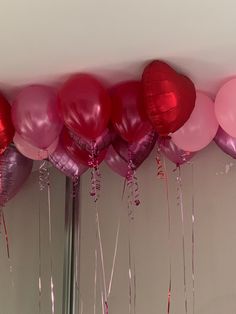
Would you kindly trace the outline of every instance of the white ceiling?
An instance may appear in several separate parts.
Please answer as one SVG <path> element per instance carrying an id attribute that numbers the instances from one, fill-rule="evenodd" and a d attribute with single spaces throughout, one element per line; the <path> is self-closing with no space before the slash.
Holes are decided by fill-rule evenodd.
<path id="1" fill-rule="evenodd" d="M 124 79 L 138 77 L 145 64 L 151 59 L 158 58 L 167 60 L 184 72 L 190 75 L 199 88 L 214 93 L 225 78 L 236 74 L 236 0 L 1 0 L 0 11 L 0 86 L 5 90 L 14 91 L 16 87 L 26 84 L 40 82 L 57 83 L 70 73 L 84 70 L 96 73 L 111 83 Z"/>

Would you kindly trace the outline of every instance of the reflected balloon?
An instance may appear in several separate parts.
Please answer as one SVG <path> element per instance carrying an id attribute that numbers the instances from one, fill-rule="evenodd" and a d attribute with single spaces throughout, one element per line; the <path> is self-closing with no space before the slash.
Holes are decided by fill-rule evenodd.
<path id="1" fill-rule="evenodd" d="M 233 137 L 228 134 L 220 127 L 219 128 L 216 135 L 214 139 L 215 142 L 218 146 L 223 151 L 227 154 L 231 156 L 232 158 L 236 159 L 236 138 Z"/>
<path id="2" fill-rule="evenodd" d="M 161 150 L 166 157 L 175 164 L 177 165 L 181 165 L 189 161 L 195 154 L 192 152 L 187 152 L 177 147 L 170 138 L 161 138 L 161 136 L 158 140 L 158 144 Z"/>
<path id="3" fill-rule="evenodd" d="M 43 160 L 48 158 L 50 154 L 54 152 L 58 144 L 58 142 L 59 138 L 56 138 L 54 142 L 46 149 L 40 149 L 36 147 L 35 147 L 26 141 L 17 133 L 15 133 L 15 135 L 13 139 L 13 141 L 19 152 L 24 155 L 24 156 L 33 160 Z"/>
<path id="4" fill-rule="evenodd" d="M 64 174 L 69 177 L 73 179 L 75 179 L 83 174 L 88 168 L 88 166 L 86 166 L 80 163 L 73 160 L 68 154 L 62 144 L 60 140 L 56 149 L 49 157 L 50 162 L 59 170 Z"/>
<path id="5" fill-rule="evenodd" d="M 128 174 L 128 162 L 123 159 L 115 150 L 112 146 L 110 146 L 107 152 L 105 159 L 105 163 L 116 173 L 121 176 L 126 178 Z"/>
<path id="6" fill-rule="evenodd" d="M 128 163 L 131 157 L 131 159 L 136 169 L 137 168 L 138 168 L 149 155 L 154 147 L 154 146 L 156 142 L 156 134 L 153 130 L 149 132 L 149 133 L 139 140 L 134 142 L 131 144 L 128 143 L 122 139 L 118 137 L 112 144 L 116 152 Z"/>
<path id="7" fill-rule="evenodd" d="M 12 199 L 23 186 L 30 174 L 32 170 L 33 165 L 33 161 L 27 158 L 20 154 L 16 148 L 12 146 L 9 146 L 4 153 L 4 154 L 0 156 L 0 206 L 4 206 L 10 199 Z"/>

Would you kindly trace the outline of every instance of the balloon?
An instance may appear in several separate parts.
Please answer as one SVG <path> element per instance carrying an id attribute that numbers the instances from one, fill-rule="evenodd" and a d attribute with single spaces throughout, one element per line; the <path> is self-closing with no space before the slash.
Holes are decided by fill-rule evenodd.
<path id="1" fill-rule="evenodd" d="M 12 118 L 14 126 L 18 134 L 26 141 L 34 146 L 42 149 L 46 149 L 54 142 L 61 132 L 62 127 L 62 123 L 59 117 L 57 107 L 57 97 L 53 90 L 49 87 L 40 85 L 34 85 L 24 88 L 18 95 L 13 103 L 12 110 Z"/>
<path id="2" fill-rule="evenodd" d="M 158 143 L 161 150 L 166 157 L 175 164 L 177 165 L 181 165 L 190 160 L 194 155 L 194 153 L 192 152 L 187 152 L 177 147 L 170 138 L 161 138 L 161 136 L 158 140 Z"/>
<path id="3" fill-rule="evenodd" d="M 134 168 L 138 168 L 149 155 L 151 152 L 155 144 L 156 140 L 156 135 L 155 131 L 150 131 L 149 133 L 139 140 L 134 142 L 131 144 L 127 143 L 127 142 L 120 138 L 118 138 L 112 143 L 113 147 L 118 154 L 119 154 L 121 158 L 127 162 L 129 162 L 131 156 L 132 163 L 136 167 Z"/>
<path id="4" fill-rule="evenodd" d="M 15 145 L 20 153 L 26 157 L 33 160 L 40 160 L 47 159 L 51 153 L 52 154 L 55 151 L 56 147 L 57 147 L 59 138 L 56 138 L 54 142 L 46 149 L 40 149 L 30 144 L 26 141 L 17 133 L 15 133 L 15 135 L 13 139 Z"/>
<path id="5" fill-rule="evenodd" d="M 160 61 L 154 61 L 145 68 L 142 78 L 144 94 L 145 107 L 149 118 L 159 135 L 166 136 L 174 132 L 184 125 L 184 124 L 189 118 L 194 108 L 196 96 L 195 86 L 189 78 L 176 72 L 168 65 Z"/>
<path id="6" fill-rule="evenodd" d="M 89 167 L 74 161 L 67 153 L 60 140 L 56 149 L 49 157 L 50 162 L 59 170 L 65 175 L 74 179 L 82 175 L 88 168 Z"/>
<path id="7" fill-rule="evenodd" d="M 11 119 L 11 107 L 9 103 L 7 101 L 1 93 L 0 96 L 0 154 L 2 154 L 4 152 L 11 142 L 13 138 L 14 134 L 14 128 Z"/>
<path id="8" fill-rule="evenodd" d="M 128 174 L 128 162 L 123 159 L 115 150 L 112 146 L 110 146 L 107 152 L 105 159 L 106 164 L 115 172 L 121 176 L 126 178 Z"/>
<path id="9" fill-rule="evenodd" d="M 105 149 L 109 147 L 109 146 L 116 137 L 118 135 L 112 130 L 106 129 L 100 136 L 93 141 L 87 139 L 76 135 L 71 131 L 69 129 L 68 131 L 71 137 L 75 142 L 77 146 L 83 150 L 88 152 L 88 153 L 92 154 L 93 150 L 96 153 L 98 153 Z"/>
<path id="10" fill-rule="evenodd" d="M 234 78 L 222 86 L 216 96 L 215 103 L 215 111 L 216 117 L 220 125 L 225 132 L 233 137 L 236 137 L 236 105 L 235 107 L 236 99 L 236 78 Z"/>
<path id="11" fill-rule="evenodd" d="M 69 156 L 75 161 L 91 167 L 90 163 L 91 159 L 91 154 L 77 146 L 75 142 L 70 135 L 68 129 L 64 128 L 61 135 L 61 142 Z M 105 149 L 98 153 L 99 154 L 95 157 L 98 162 L 99 165 L 104 159 L 107 151 L 106 149 Z"/>
<path id="12" fill-rule="evenodd" d="M 0 174 L 1 172 L 0 179 L 0 206 L 4 206 L 10 199 L 14 197 L 21 188 L 29 176 L 31 172 L 33 164 L 33 161 L 25 157 L 19 153 L 15 147 L 9 146 L 6 150 L 3 155 L 0 156 Z"/>
<path id="13" fill-rule="evenodd" d="M 93 77 L 87 74 L 78 74 L 73 76 L 64 84 L 59 92 L 59 104 L 60 112 L 66 126 L 77 135 L 92 140 L 94 140 L 101 135 L 107 127 L 110 118 L 111 110 L 111 105 L 109 95 L 103 86 Z"/>
<path id="14" fill-rule="evenodd" d="M 195 107 L 188 121 L 184 125 L 181 129 L 172 134 L 172 139 L 175 144 L 180 148 L 185 151 L 193 152 L 198 151 L 202 149 L 208 145 L 214 138 L 216 134 L 218 127 L 218 123 L 215 116 L 214 109 L 214 104 L 212 100 L 206 95 L 197 91 L 197 95 Z"/>
<path id="15" fill-rule="evenodd" d="M 219 127 L 216 135 L 214 139 L 215 143 L 227 154 L 231 156 L 232 158 L 236 159 L 236 138 L 233 137 L 228 134 L 220 127 Z"/>
<path id="16" fill-rule="evenodd" d="M 112 113 L 111 117 L 112 123 L 115 129 L 123 139 L 130 143 L 136 141 L 140 139 L 150 131 L 152 127 L 148 119 L 147 113 L 146 113 L 143 101 L 142 86 L 141 82 L 135 81 L 130 81 L 123 83 L 119 84 L 113 87 L 111 91 L 112 109 Z"/>

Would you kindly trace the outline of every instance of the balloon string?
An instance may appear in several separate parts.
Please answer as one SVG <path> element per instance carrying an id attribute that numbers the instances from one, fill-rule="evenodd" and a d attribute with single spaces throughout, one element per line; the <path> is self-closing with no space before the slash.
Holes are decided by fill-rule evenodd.
<path id="1" fill-rule="evenodd" d="M 50 256 L 50 279 L 51 297 L 51 302 L 52 314 L 56 313 L 55 312 L 55 297 L 54 288 L 53 273 L 53 269 L 52 250 L 52 233 L 51 214 L 51 196 L 50 185 L 50 181 L 48 181 L 47 189 L 48 201 L 48 218 L 49 238 Z"/>
<path id="2" fill-rule="evenodd" d="M 191 164 L 192 170 L 192 288 L 193 306 L 193 314 L 195 314 L 195 208 L 194 189 L 194 165 L 193 163 Z"/>
<path id="3" fill-rule="evenodd" d="M 52 250 L 52 234 L 51 213 L 51 199 L 50 180 L 50 176 L 47 162 L 45 159 L 41 164 L 39 168 L 39 183 L 40 191 L 43 191 L 47 186 L 47 191 L 48 211 L 48 222 L 49 240 L 50 260 L 50 285 L 51 305 L 51 313 L 54 314 L 55 312 L 55 295 L 54 290 L 53 271 Z"/>
<path id="4" fill-rule="evenodd" d="M 80 305 L 81 303 L 80 308 L 80 314 L 83 314 L 83 302 L 84 301 L 80 300 Z"/>
<path id="5" fill-rule="evenodd" d="M 40 201 L 39 199 L 38 214 L 38 247 L 39 245 L 38 254 L 38 260 L 39 258 L 38 267 L 38 277 L 39 275 L 38 282 L 39 301 L 38 303 L 39 309 L 39 313 L 41 313 L 41 309 L 42 293 L 42 274 L 41 257 L 41 206 Z"/>
<path id="6" fill-rule="evenodd" d="M 95 248 L 95 264 L 94 279 L 94 314 L 96 314 L 96 310 L 97 296 L 97 248 Z"/>
<path id="7" fill-rule="evenodd" d="M 113 258 L 111 273 L 109 285 L 108 292 L 108 298 L 109 298 L 111 291 L 112 285 L 114 274 L 115 267 L 117 256 L 118 244 L 119 240 L 120 228 L 121 221 L 121 217 L 119 217 L 119 219 L 117 229 L 116 235 L 115 246 Z"/>
<path id="8" fill-rule="evenodd" d="M 1 219 L 4 230 L 6 244 L 7 254 L 9 266 L 9 270 L 11 277 L 11 281 L 12 287 L 14 287 L 13 270 L 10 254 L 10 249 L 8 233 L 7 226 L 5 219 L 5 215 L 4 214 L 3 209 L 0 210 L 1 214 Z"/>
<path id="9" fill-rule="evenodd" d="M 185 313 L 187 314 L 188 310 L 187 298 L 187 294 L 186 275 L 186 270 L 185 243 L 185 235 L 184 220 L 184 216 L 183 199 L 182 184 L 181 171 L 180 166 L 177 166 L 178 173 L 177 176 L 177 197 L 178 205 L 180 208 L 181 213 L 182 231 L 182 242 L 183 260 L 183 271 L 184 277 L 183 275 L 184 285 L 184 297 L 185 309 Z"/>
<path id="10" fill-rule="evenodd" d="M 127 201 L 128 211 L 128 269 L 129 289 L 129 314 L 131 314 L 132 310 L 132 304 L 134 313 L 136 313 L 136 272 L 135 261 L 132 242 L 132 224 L 134 221 L 134 214 L 133 207 L 134 203 L 130 201 L 130 194 L 133 191 L 129 189 L 128 197 Z M 127 178 L 127 185 L 129 188 L 129 178 Z"/>
<path id="11" fill-rule="evenodd" d="M 134 255 L 133 251 L 132 240 L 131 230 L 132 228 L 132 221 L 133 220 L 129 219 L 129 223 L 128 240 L 128 268 L 129 288 L 129 314 L 133 313 L 132 312 L 132 304 L 133 306 L 133 312 L 136 313 L 136 267 Z"/>
<path id="12" fill-rule="evenodd" d="M 169 187 L 167 171 L 166 162 L 165 157 L 164 160 L 164 164 L 163 162 L 165 177 L 165 184 L 166 196 L 167 204 L 168 222 L 168 235 L 169 253 L 169 284 L 168 288 L 167 305 L 167 314 L 171 313 L 170 312 L 171 300 L 172 279 L 172 268 L 171 249 L 171 219 L 170 206 L 169 191 Z"/>
<path id="13" fill-rule="evenodd" d="M 102 244 L 101 233 L 100 226 L 99 215 L 97 205 L 97 203 L 95 203 L 96 205 L 96 217 L 97 233 L 97 237 L 99 246 L 100 254 L 101 263 L 102 273 L 102 277 L 104 293 L 104 303 L 103 305 L 105 309 L 105 302 L 107 302 L 107 296 L 106 279 L 105 271 L 104 260 L 103 246 Z"/>

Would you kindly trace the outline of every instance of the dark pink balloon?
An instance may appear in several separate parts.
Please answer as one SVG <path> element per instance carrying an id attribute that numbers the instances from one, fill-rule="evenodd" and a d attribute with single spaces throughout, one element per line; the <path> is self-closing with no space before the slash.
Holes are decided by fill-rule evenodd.
<path id="1" fill-rule="evenodd" d="M 115 150 L 120 156 L 124 160 L 127 162 L 130 161 L 130 156 L 135 167 L 136 168 L 138 168 L 149 155 L 154 147 L 156 140 L 156 135 L 155 131 L 151 130 L 147 134 L 137 141 L 136 141 L 131 144 L 128 143 L 119 137 L 118 138 L 114 140 L 112 144 Z"/>
<path id="2" fill-rule="evenodd" d="M 46 149 L 51 145 L 60 134 L 62 127 L 62 122 L 59 117 L 57 96 L 53 89 L 49 87 L 40 85 L 35 85 L 24 88 L 17 96 L 12 107 L 12 118 L 13 124 L 16 130 L 21 137 L 37 148 Z"/>
<path id="3" fill-rule="evenodd" d="M 67 153 L 60 140 L 56 149 L 49 157 L 50 162 L 59 170 L 64 174 L 69 177 L 73 179 L 75 179 L 83 174 L 88 168 L 89 167 L 82 164 L 77 161 L 74 161 Z"/>
<path id="4" fill-rule="evenodd" d="M 112 146 L 110 146 L 107 152 L 105 159 L 106 164 L 116 173 L 123 177 L 127 177 L 128 171 L 128 164 L 115 150 Z"/>
<path id="5" fill-rule="evenodd" d="M 218 131 L 214 139 L 215 142 L 221 149 L 223 151 L 227 154 L 231 156 L 232 158 L 236 159 L 236 138 L 233 137 L 228 134 L 220 127 L 219 127 Z"/>
<path id="6" fill-rule="evenodd" d="M 195 154 L 196 153 L 191 152 L 187 152 L 177 147 L 170 138 L 164 137 L 160 137 L 158 140 L 158 144 L 161 150 L 166 157 L 175 164 L 177 165 L 181 165 L 190 160 Z"/>
<path id="7" fill-rule="evenodd" d="M 2 156 L 0 156 L 0 206 L 4 206 L 9 200 L 13 198 L 22 187 L 32 171 L 33 161 L 25 157 L 17 151 L 16 147 L 9 146 Z"/>

